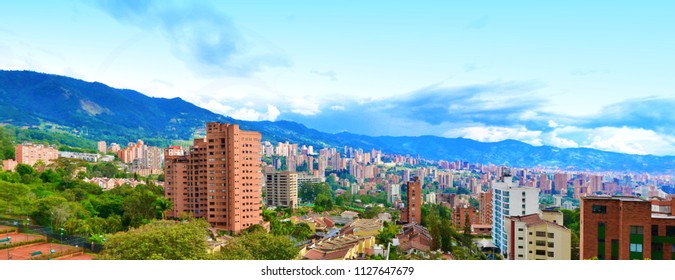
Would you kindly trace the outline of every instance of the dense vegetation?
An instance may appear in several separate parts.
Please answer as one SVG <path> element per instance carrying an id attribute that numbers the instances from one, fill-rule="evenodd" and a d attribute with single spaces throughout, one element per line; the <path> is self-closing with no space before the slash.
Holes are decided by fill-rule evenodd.
<path id="1" fill-rule="evenodd" d="M 170 221 L 154 221 L 148 224 L 122 232 L 110 235 L 105 242 L 105 249 L 99 258 L 113 260 L 199 260 L 208 258 L 206 241 L 208 233 L 208 224 L 203 220 L 191 220 L 186 222 Z"/>
<path id="2" fill-rule="evenodd" d="M 125 185 L 103 192 L 99 186 L 78 180 L 84 176 L 105 175 L 120 176 L 120 171 L 110 169 L 115 167 L 110 163 L 91 164 L 81 161 L 61 158 L 55 163 L 54 168 L 40 172 L 30 166 L 21 164 L 17 166 L 17 172 L 0 172 L 0 210 L 5 218 L 24 219 L 29 215 L 34 223 L 55 229 L 63 227 L 67 234 L 90 236 L 120 231 L 146 224 L 157 218 L 161 218 L 164 211 L 170 207 L 170 203 L 165 199 L 161 188 L 151 183 L 139 185 L 135 188 Z M 85 168 L 86 172 L 76 172 L 81 167 Z"/>

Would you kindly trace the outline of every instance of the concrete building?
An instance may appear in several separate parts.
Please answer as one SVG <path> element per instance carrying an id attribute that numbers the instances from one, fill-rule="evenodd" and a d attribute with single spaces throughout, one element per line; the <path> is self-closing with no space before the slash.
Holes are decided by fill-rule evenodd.
<path id="1" fill-rule="evenodd" d="M 571 231 L 563 226 L 563 217 L 562 213 L 556 210 L 545 210 L 540 213 L 531 214 L 523 216 L 506 217 L 505 229 L 508 235 L 509 241 L 509 254 L 508 259 L 513 260 L 571 260 Z"/>
<path id="2" fill-rule="evenodd" d="M 38 162 L 42 162 L 45 164 L 50 164 L 54 160 L 58 159 L 58 150 L 52 147 L 41 145 L 35 145 L 28 143 L 24 143 L 15 146 L 15 155 L 17 164 L 25 164 L 33 166 Z"/>
<path id="3" fill-rule="evenodd" d="M 425 200 L 427 204 L 437 204 L 436 198 L 436 194 L 434 193 L 429 193 L 425 195 Z"/>
<path id="4" fill-rule="evenodd" d="M 517 182 L 513 182 L 513 177 L 506 175 L 499 180 L 492 181 L 493 197 L 493 219 L 492 236 L 494 244 L 500 249 L 500 253 L 507 258 L 509 253 L 508 234 L 504 228 L 506 220 L 505 218 L 511 216 L 523 216 L 531 214 L 538 213 L 539 190 L 533 187 L 520 186 Z"/>
<path id="5" fill-rule="evenodd" d="M 299 174 L 287 171 L 282 172 L 274 172 L 265 174 L 266 180 L 266 206 L 279 207 L 277 206 L 292 208 L 298 208 L 298 175 Z"/>
<path id="6" fill-rule="evenodd" d="M 387 188 L 387 197 L 388 201 L 392 203 L 397 200 L 400 200 L 401 198 L 401 186 L 397 184 L 389 184 Z"/>
<path id="7" fill-rule="evenodd" d="M 96 162 L 100 159 L 101 155 L 97 154 L 86 153 L 82 153 L 66 151 L 58 151 L 59 157 L 66 158 L 79 159 L 84 160 L 90 162 Z"/>
<path id="8" fill-rule="evenodd" d="M 262 204 L 262 178 L 261 169 L 262 165 L 260 147 L 261 134 L 257 132 L 240 130 L 238 125 L 209 122 L 206 126 L 206 138 L 195 139 L 188 152 L 182 154 L 179 149 L 165 149 L 165 196 L 173 201 L 174 206 L 168 217 L 179 217 L 181 213 L 187 213 L 196 217 L 205 218 L 213 227 L 229 231 L 233 233 L 238 233 L 254 224 L 262 224 L 261 208 Z"/>
<path id="9" fill-rule="evenodd" d="M 649 201 L 634 197 L 618 196 L 613 197 L 607 196 L 588 196 L 581 199 L 580 259 L 588 259 L 592 258 L 621 260 L 638 259 L 671 260 L 675 259 L 675 200 L 657 200 Z"/>
<path id="10" fill-rule="evenodd" d="M 405 207 L 402 212 L 401 217 L 401 221 L 405 223 L 413 223 L 420 224 L 422 219 L 421 214 L 422 195 L 420 177 L 415 177 L 413 182 L 407 182 L 407 195 L 406 200 Z"/>
<path id="11" fill-rule="evenodd" d="M 97 150 L 101 153 L 106 153 L 107 151 L 107 146 L 105 141 L 101 141 L 97 142 Z"/>

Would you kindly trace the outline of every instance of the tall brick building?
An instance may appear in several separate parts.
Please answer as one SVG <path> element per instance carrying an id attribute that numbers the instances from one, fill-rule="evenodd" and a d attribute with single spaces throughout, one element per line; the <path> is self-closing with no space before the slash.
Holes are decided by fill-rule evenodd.
<path id="1" fill-rule="evenodd" d="M 211 122 L 206 124 L 206 138 L 195 139 L 189 151 L 183 152 L 177 147 L 170 147 L 164 151 L 165 161 L 165 195 L 173 201 L 174 207 L 167 216 L 172 217 L 179 217 L 182 213 L 205 218 L 213 227 L 238 233 L 252 225 L 262 223 L 261 209 L 262 205 L 262 192 L 261 153 L 260 148 L 261 134 L 257 132 L 240 130 L 238 125 Z"/>
<path id="2" fill-rule="evenodd" d="M 493 206 L 492 205 L 492 189 L 490 189 L 486 192 L 481 192 L 479 195 L 479 224 L 490 225 L 492 224 L 492 219 L 493 215 L 492 210 Z"/>
<path id="3" fill-rule="evenodd" d="M 581 198 L 580 259 L 587 259 L 595 257 L 599 259 L 617 259 L 621 260 L 650 258 L 651 259 L 675 259 L 675 200 L 663 201 L 655 200 L 649 201 L 634 197 L 587 196 Z"/>
<path id="4" fill-rule="evenodd" d="M 406 208 L 403 209 L 401 217 L 401 221 L 407 223 L 411 223 L 420 224 L 422 219 L 421 214 L 421 207 L 422 201 L 421 192 L 421 183 L 419 177 L 416 176 L 412 182 L 407 182 L 407 191 Z"/>

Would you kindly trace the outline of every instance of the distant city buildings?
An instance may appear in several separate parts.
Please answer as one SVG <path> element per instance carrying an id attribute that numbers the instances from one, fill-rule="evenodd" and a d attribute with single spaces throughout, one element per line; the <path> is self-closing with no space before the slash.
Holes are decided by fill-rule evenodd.
<path id="1" fill-rule="evenodd" d="M 240 130 L 238 125 L 209 122 L 206 126 L 206 137 L 195 139 L 189 150 L 184 152 L 174 147 L 164 150 L 165 164 L 165 196 L 173 201 L 174 207 L 168 214 L 169 217 L 180 217 L 181 213 L 186 213 L 195 217 L 205 218 L 213 227 L 229 231 L 233 233 L 238 233 L 253 225 L 262 223 L 261 209 L 262 203 L 261 144 L 261 136 L 259 132 Z"/>
<path id="2" fill-rule="evenodd" d="M 163 152 L 161 148 L 145 145 L 143 141 L 139 139 L 136 143 L 129 143 L 128 147 L 120 150 L 117 152 L 118 158 L 122 162 L 130 165 L 130 169 L 129 172 L 145 176 L 153 174 L 159 174 L 162 172 Z"/>

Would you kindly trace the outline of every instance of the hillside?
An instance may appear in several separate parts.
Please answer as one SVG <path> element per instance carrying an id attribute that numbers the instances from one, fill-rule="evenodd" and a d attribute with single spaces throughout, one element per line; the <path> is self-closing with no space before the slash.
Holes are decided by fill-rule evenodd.
<path id="1" fill-rule="evenodd" d="M 419 155 L 427 159 L 442 160 L 460 160 L 472 162 L 500 164 L 523 167 L 544 166 L 564 169 L 600 171 L 605 170 L 667 173 L 675 171 L 675 157 L 641 156 L 599 151 L 591 149 L 561 149 L 547 146 L 537 147 L 513 140 L 491 143 L 484 143 L 462 138 L 445 138 L 432 136 L 410 137 L 375 137 L 345 133 L 331 134 L 308 128 L 301 124 L 285 121 L 271 122 L 267 121 L 257 122 L 242 121 L 216 114 L 178 98 L 169 99 L 149 97 L 133 90 L 115 89 L 100 83 L 83 81 L 67 77 L 26 71 L 0 71 L 0 123 L 38 128 L 42 130 L 63 131 L 75 134 L 91 140 L 104 140 L 123 144 L 141 138 L 154 145 L 165 145 L 173 140 L 189 140 L 197 130 L 203 128 L 206 122 L 215 121 L 240 124 L 243 129 L 261 131 L 264 140 L 273 142 L 284 141 L 321 147 L 332 146 L 337 147 L 350 146 L 366 149 L 380 149 L 388 153 Z"/>

